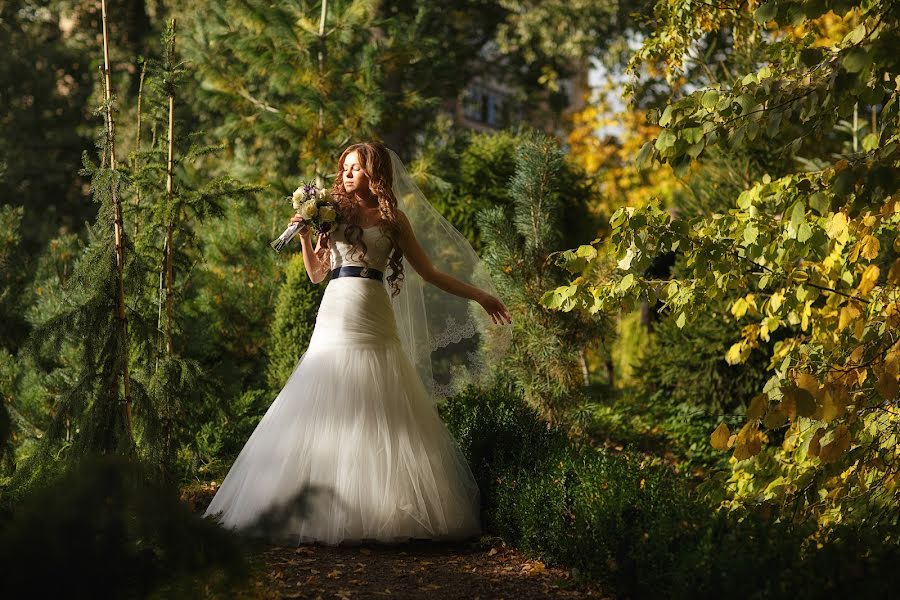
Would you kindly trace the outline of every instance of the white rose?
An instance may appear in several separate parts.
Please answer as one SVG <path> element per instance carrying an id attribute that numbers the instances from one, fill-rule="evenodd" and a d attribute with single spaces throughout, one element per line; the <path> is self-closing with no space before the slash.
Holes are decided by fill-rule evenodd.
<path id="1" fill-rule="evenodd" d="M 310 220 L 315 218 L 318 212 L 318 208 L 315 201 L 310 201 L 304 204 L 300 210 L 300 215 L 305 219 Z"/>
<path id="2" fill-rule="evenodd" d="M 328 206 L 324 206 L 320 211 L 320 216 L 323 222 L 333 222 L 336 218 L 336 213 L 334 209 Z"/>

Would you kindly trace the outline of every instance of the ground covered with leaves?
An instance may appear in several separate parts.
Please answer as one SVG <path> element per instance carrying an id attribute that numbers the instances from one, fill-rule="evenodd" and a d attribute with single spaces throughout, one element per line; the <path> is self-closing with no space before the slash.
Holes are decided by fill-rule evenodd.
<path id="1" fill-rule="evenodd" d="M 234 598 L 428 598 L 435 600 L 454 598 L 480 599 L 577 598 L 611 598 L 594 586 L 577 580 L 576 573 L 529 558 L 495 538 L 485 536 L 480 540 L 464 543 L 440 543 L 423 541 L 405 544 L 366 544 L 353 546 L 312 544 L 297 547 L 255 546 L 248 554 L 252 574 L 244 588 L 234 590 Z M 205 486 L 199 489 L 186 490 L 183 498 L 201 514 L 214 494 L 214 488 Z"/>

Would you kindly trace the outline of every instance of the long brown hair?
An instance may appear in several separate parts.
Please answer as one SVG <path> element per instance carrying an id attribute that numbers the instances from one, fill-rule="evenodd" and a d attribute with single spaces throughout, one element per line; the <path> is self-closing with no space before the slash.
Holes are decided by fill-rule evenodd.
<path id="1" fill-rule="evenodd" d="M 362 238 L 363 229 L 357 224 L 352 224 L 347 221 L 355 203 L 344 187 L 342 177 L 345 157 L 352 151 L 356 151 L 361 169 L 366 173 L 369 179 L 369 188 L 377 199 L 380 218 L 379 226 L 391 242 L 392 250 L 389 256 L 389 263 L 392 273 L 386 277 L 392 289 L 391 296 L 396 296 L 400 290 L 399 286 L 404 277 L 402 261 L 402 251 L 399 245 L 400 228 L 397 218 L 397 201 L 392 192 L 392 169 L 390 155 L 386 146 L 380 142 L 374 141 L 351 144 L 342 153 L 339 159 L 336 176 L 332 188 L 332 193 L 337 205 L 337 209 L 345 223 L 345 237 L 352 245 L 354 250 L 361 250 L 363 264 L 368 264 L 365 258 L 367 247 Z M 326 240 L 330 240 L 330 232 L 324 234 Z"/>

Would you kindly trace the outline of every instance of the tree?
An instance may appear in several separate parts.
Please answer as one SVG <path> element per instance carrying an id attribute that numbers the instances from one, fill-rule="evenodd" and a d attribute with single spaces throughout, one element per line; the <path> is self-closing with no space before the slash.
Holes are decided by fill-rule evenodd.
<path id="1" fill-rule="evenodd" d="M 286 269 L 286 280 L 280 289 L 275 309 L 275 315 L 270 335 L 269 363 L 267 367 L 267 375 L 269 386 L 274 390 L 281 390 L 310 341 L 315 323 L 316 314 L 325 286 L 317 285 L 310 282 L 303 261 L 302 253 L 298 252 L 291 257 Z"/>
<path id="2" fill-rule="evenodd" d="M 548 421 L 565 421 L 571 416 L 568 411 L 582 403 L 584 386 L 588 383 L 584 353 L 588 340 L 606 332 L 602 324 L 590 323 L 579 314 L 559 315 L 537 304 L 538 296 L 547 286 L 560 281 L 565 272 L 556 268 L 550 256 L 563 242 L 561 222 L 565 213 L 568 218 L 585 217 L 585 193 L 576 186 L 567 186 L 565 171 L 575 168 L 565 162 L 564 154 L 555 140 L 543 134 L 522 135 L 515 156 L 515 170 L 509 185 L 510 207 L 494 206 L 481 211 L 478 223 L 485 237 L 484 258 L 491 268 L 500 294 L 513 316 L 513 351 L 506 361 L 508 370 L 524 388 L 526 400 Z"/>
<path id="3" fill-rule="evenodd" d="M 792 2 L 773 0 L 755 7 L 679 2 L 657 4 L 657 18 L 664 24 L 636 55 L 635 62 L 663 60 L 671 81 L 681 76 L 680 56 L 699 40 L 720 39 L 727 29 L 735 55 L 757 58 L 754 66 L 673 99 L 657 118 L 661 134 L 642 148 L 637 160 L 659 159 L 684 176 L 714 150 L 756 152 L 761 148 L 777 169 L 747 183 L 728 210 L 681 219 L 663 212 L 658 203 L 621 208 L 612 215 L 609 247 L 619 269 L 610 281 L 579 284 L 570 304 L 596 310 L 662 298 L 679 327 L 686 327 L 709 297 L 729 300 L 733 316 L 752 319 L 725 355 L 730 363 L 744 362 L 758 345 L 780 329 L 785 338 L 775 345 L 767 383 L 748 406 L 745 424 L 734 434 L 722 423 L 710 437 L 714 447 L 733 450 L 734 474 L 730 482 L 734 498 L 743 502 L 780 502 L 816 516 L 822 525 L 844 520 L 893 519 L 897 511 L 897 449 L 900 343 L 894 335 L 900 325 L 900 238 L 896 237 L 900 214 L 897 193 L 898 93 L 896 41 L 900 35 L 900 8 L 894 3 Z M 680 278 L 665 282 L 640 276 L 655 254 L 673 249 L 683 253 L 689 270 Z M 813 34 L 838 19 L 845 29 L 835 42 Z M 867 131 L 846 120 L 868 112 L 873 116 Z M 784 441 L 779 446 L 767 443 L 785 428 Z M 552 302 L 559 292 L 550 291 L 544 300 Z"/>

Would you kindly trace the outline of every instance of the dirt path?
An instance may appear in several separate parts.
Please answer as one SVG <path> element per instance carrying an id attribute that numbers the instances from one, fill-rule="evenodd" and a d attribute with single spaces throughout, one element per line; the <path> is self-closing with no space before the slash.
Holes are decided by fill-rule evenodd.
<path id="1" fill-rule="evenodd" d="M 575 583 L 571 573 L 565 569 L 550 567 L 537 560 L 531 560 L 498 540 L 485 537 L 481 541 L 462 544 L 420 542 L 398 545 L 373 544 L 350 546 L 305 545 L 298 547 L 267 546 L 251 556 L 253 576 L 246 590 L 234 590 L 237 598 L 303 598 L 340 599 L 373 598 L 445 600 L 450 599 L 484 600 L 548 598 L 611 598 L 595 586 Z M 213 492 L 207 489 L 189 492 L 186 498 L 199 513 L 208 505 Z"/>
<path id="2" fill-rule="evenodd" d="M 298 548 L 270 548 L 257 557 L 260 570 L 253 586 L 266 588 L 280 598 L 398 598 L 443 600 L 453 598 L 480 599 L 575 598 L 605 598 L 603 594 L 591 587 L 574 585 L 570 574 L 562 569 L 549 568 L 539 561 L 528 560 L 512 549 L 499 545 L 485 550 L 478 544 L 463 545 L 438 544 L 421 542 L 395 547 L 374 545 L 354 547 L 302 546 Z"/>

